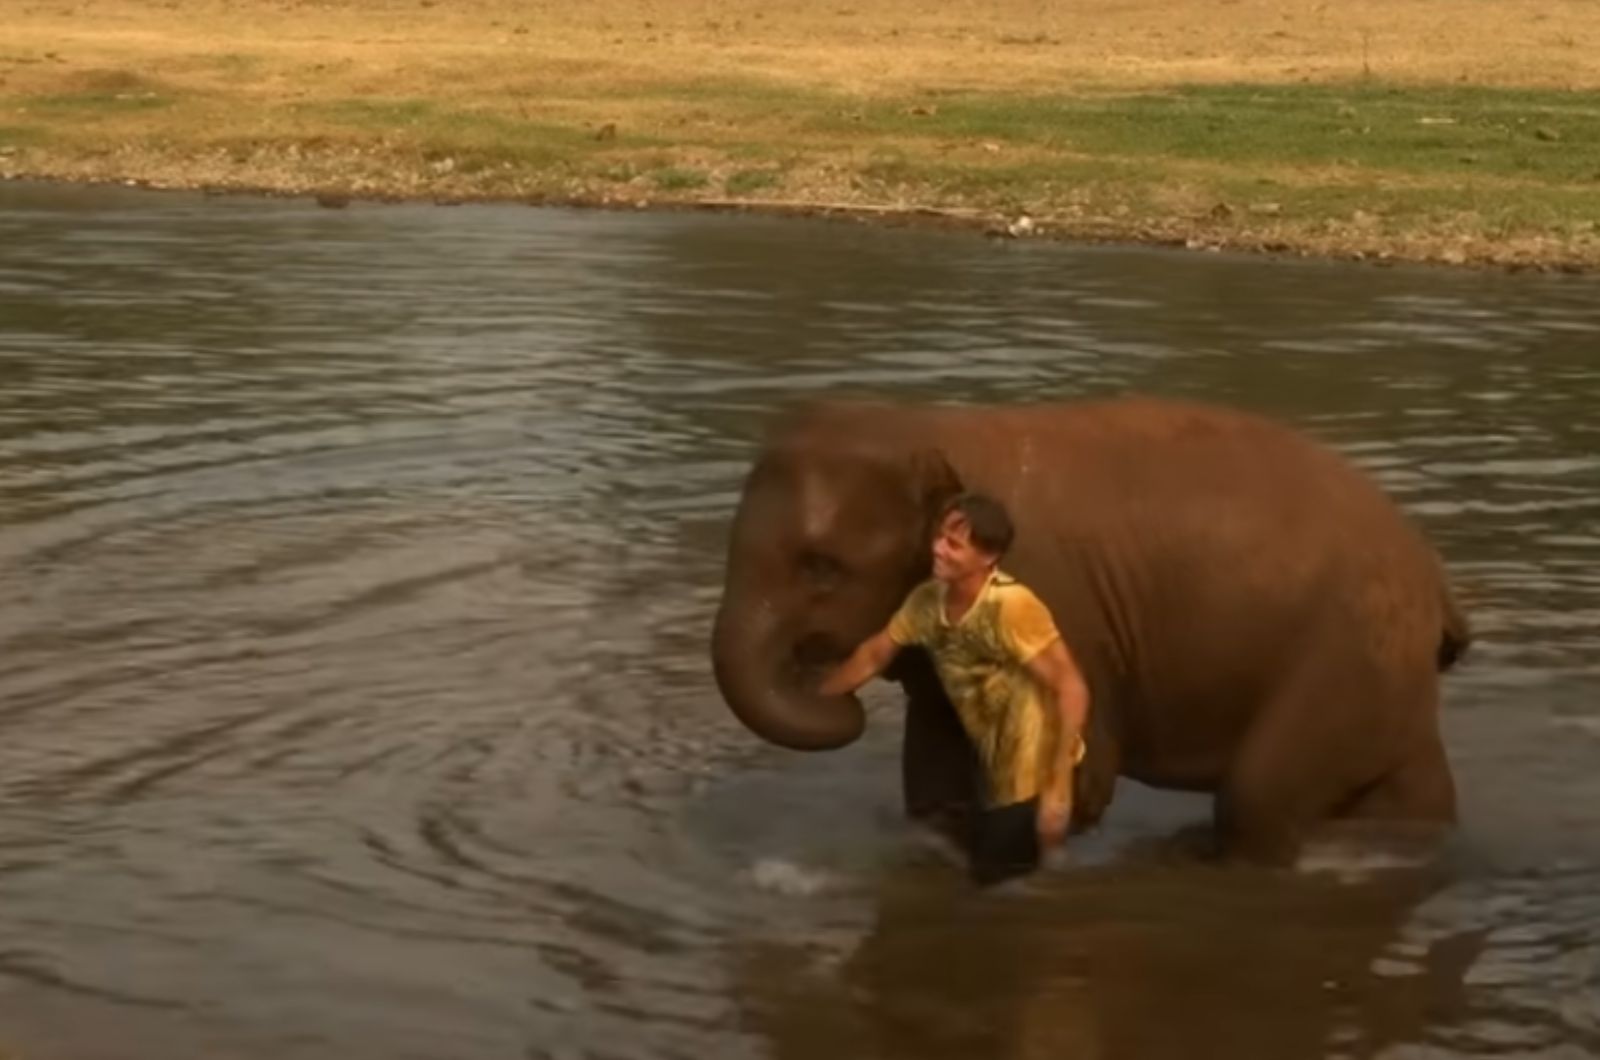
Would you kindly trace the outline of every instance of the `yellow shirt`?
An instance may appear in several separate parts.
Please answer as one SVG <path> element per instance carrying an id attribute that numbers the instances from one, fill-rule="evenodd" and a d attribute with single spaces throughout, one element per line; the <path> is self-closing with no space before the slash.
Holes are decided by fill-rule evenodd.
<path id="1" fill-rule="evenodd" d="M 1059 722 L 1053 703 L 1047 710 L 1037 685 L 1024 665 L 1060 635 L 1047 608 L 1032 591 L 1001 571 L 994 572 L 967 613 L 953 624 L 945 616 L 946 585 L 934 579 L 915 588 L 889 623 L 888 634 L 898 646 L 918 645 L 928 650 L 942 684 L 975 747 L 986 774 L 989 804 L 999 806 L 1035 797 L 1048 787 L 1054 778 Z M 1074 751 L 1074 762 L 1083 758 L 1081 739 Z"/>

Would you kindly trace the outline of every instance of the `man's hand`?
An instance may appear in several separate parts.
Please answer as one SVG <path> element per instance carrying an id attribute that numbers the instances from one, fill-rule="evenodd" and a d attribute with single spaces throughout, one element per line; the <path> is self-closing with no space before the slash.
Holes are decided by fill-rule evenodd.
<path id="1" fill-rule="evenodd" d="M 1041 851 L 1047 850 L 1062 843 L 1066 837 L 1070 823 L 1071 813 L 1070 782 L 1064 785 L 1055 785 L 1040 793 L 1037 809 L 1036 828 Z"/>
<path id="2" fill-rule="evenodd" d="M 859 645 L 849 658 L 826 676 L 818 687 L 819 693 L 825 696 L 837 696 L 852 693 L 885 670 L 898 652 L 899 647 L 884 629 Z"/>

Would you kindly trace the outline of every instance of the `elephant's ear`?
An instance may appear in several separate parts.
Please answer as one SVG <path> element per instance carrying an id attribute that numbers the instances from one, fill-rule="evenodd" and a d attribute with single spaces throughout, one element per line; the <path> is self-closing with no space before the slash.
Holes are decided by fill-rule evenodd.
<path id="1" fill-rule="evenodd" d="M 931 542 L 939 519 L 947 503 L 963 491 L 963 483 L 941 450 L 929 447 L 912 453 L 910 481 L 914 505 L 921 514 L 920 541 L 924 543 Z"/>

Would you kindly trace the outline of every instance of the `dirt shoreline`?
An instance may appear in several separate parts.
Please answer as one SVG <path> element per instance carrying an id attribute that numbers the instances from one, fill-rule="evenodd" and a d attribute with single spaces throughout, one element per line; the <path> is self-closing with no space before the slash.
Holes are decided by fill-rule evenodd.
<path id="1" fill-rule="evenodd" d="M 142 190 L 217 197 L 250 197 L 314 201 L 323 208 L 342 209 L 357 204 L 431 204 L 444 208 L 466 205 L 501 205 L 615 212 L 658 212 L 743 214 L 959 232 L 995 240 L 1035 240 L 1087 246 L 1117 246 L 1385 266 L 1405 265 L 1501 271 L 1592 275 L 1600 272 L 1600 261 L 1591 255 L 1567 256 L 1558 251 L 1519 248 L 1463 254 L 1454 246 L 1334 241 L 1300 244 L 1282 238 L 1226 232 L 1201 233 L 1169 222 L 1094 225 L 1054 219 L 934 206 L 714 199 L 623 199 L 612 196 L 531 196 L 492 194 L 431 194 L 248 183 L 202 183 L 126 177 L 80 177 L 7 172 L 0 183 Z"/>
<path id="2" fill-rule="evenodd" d="M 1025 0 L 950 0 L 932 12 L 913 0 L 775 10 L 761 0 L 600 0 L 581 6 L 543 0 L 221 0 L 76 0 L 24 0 L 0 45 L 0 179 L 106 184 L 340 201 L 501 202 L 611 209 L 692 209 L 846 218 L 865 223 L 940 227 L 996 237 L 1130 244 L 1301 257 L 1589 272 L 1600 269 L 1600 5 L 1554 9 L 1540 0 L 1349 0 L 1336 11 L 1321 0 L 1123 0 L 1085 13 Z"/>

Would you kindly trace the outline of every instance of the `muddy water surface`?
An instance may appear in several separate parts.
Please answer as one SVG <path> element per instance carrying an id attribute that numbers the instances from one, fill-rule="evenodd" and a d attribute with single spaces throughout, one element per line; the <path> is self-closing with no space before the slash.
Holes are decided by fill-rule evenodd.
<path id="1" fill-rule="evenodd" d="M 959 236 L 736 218 L 296 203 L 0 186 L 0 1042 L 34 1058 L 289 1057 L 1600 1057 L 1600 303 L 1592 279 L 1340 266 L 984 241 Z M 763 418 L 796 395 L 837 392 L 967 401 L 1096 395 L 1135 390 L 1226 400 L 1300 421 L 1374 470 L 1437 539 L 1471 599 L 1481 644 L 1448 686 L 1447 734 L 1465 804 L 1461 830 L 1437 864 L 1329 845 L 1289 875 L 1218 869 L 1188 859 L 1180 835 L 1206 804 L 1130 786 L 1071 862 L 1010 893 L 981 895 L 898 818 L 894 697 L 874 696 L 870 736 L 846 752 L 809 758 L 758 745 L 719 705 L 705 658 L 727 518 Z"/>

